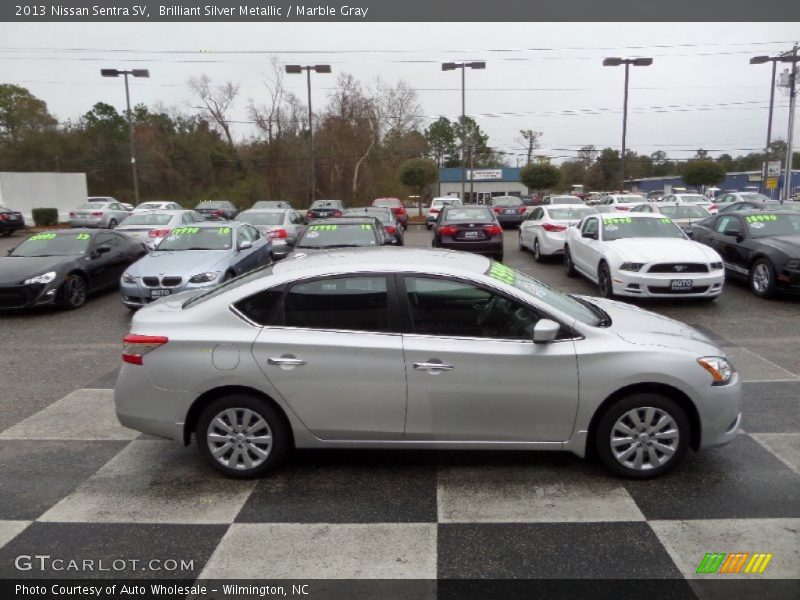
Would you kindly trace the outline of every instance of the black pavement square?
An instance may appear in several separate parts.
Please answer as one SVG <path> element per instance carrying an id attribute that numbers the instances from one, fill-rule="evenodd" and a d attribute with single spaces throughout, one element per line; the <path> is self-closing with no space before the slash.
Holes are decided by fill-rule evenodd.
<path id="1" fill-rule="evenodd" d="M 27 440 L 0 440 L 0 518 L 27 520 L 36 519 L 71 492 L 127 445 L 128 441 L 85 441 Z"/>
<path id="2" fill-rule="evenodd" d="M 83 387 L 90 389 L 113 389 L 119 372 L 119 368 L 117 368 L 96 379 Z"/>
<path id="3" fill-rule="evenodd" d="M 287 465 L 259 482 L 237 517 L 236 522 L 274 522 L 317 523 L 436 522 L 436 454 L 432 452 L 404 451 L 327 451 L 297 451 Z"/>
<path id="4" fill-rule="evenodd" d="M 744 383 L 743 421 L 742 428 L 749 433 L 800 433 L 800 381 L 794 382 Z"/>
<path id="5" fill-rule="evenodd" d="M 628 579 L 681 578 L 681 574 L 651 528 L 645 522 L 584 523 L 492 524 L 440 524 L 438 528 L 438 577 L 443 578 L 548 579 L 568 578 Z"/>
<path id="6" fill-rule="evenodd" d="M 227 525 L 108 524 L 86 523 L 49 523 L 37 522 L 32 524 L 0 550 L 0 578 L 46 578 L 93 579 L 97 578 L 138 579 L 156 578 L 193 580 L 197 578 L 227 529 Z M 32 560 L 29 570 L 27 560 L 17 566 L 16 556 L 49 555 L 47 560 Z M 74 569 L 69 561 L 76 561 Z"/>
<path id="7" fill-rule="evenodd" d="M 723 447 L 687 454 L 685 460 L 672 471 L 653 480 L 640 481 L 628 480 L 623 484 L 648 520 L 673 519 L 678 520 L 740 518 L 800 518 L 800 478 L 771 453 L 746 434 L 742 434 L 729 444 Z"/>

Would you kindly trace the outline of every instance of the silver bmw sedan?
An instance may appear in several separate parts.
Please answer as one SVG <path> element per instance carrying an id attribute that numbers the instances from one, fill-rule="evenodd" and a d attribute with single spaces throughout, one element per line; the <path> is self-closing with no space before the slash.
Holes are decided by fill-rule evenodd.
<path id="1" fill-rule="evenodd" d="M 205 290 L 192 290 L 156 301 L 136 313 L 124 342 L 123 364 L 115 388 L 116 413 L 123 426 L 188 444 L 193 436 L 208 464 L 230 477 L 256 477 L 276 467 L 291 448 L 396 448 L 566 450 L 581 456 L 596 455 L 611 472 L 631 478 L 652 478 L 675 467 L 687 452 L 721 445 L 735 439 L 741 420 L 741 384 L 732 364 L 712 341 L 687 325 L 616 301 L 562 294 L 529 276 L 481 256 L 442 250 L 381 247 L 372 249 L 345 249 L 291 258 Z"/>

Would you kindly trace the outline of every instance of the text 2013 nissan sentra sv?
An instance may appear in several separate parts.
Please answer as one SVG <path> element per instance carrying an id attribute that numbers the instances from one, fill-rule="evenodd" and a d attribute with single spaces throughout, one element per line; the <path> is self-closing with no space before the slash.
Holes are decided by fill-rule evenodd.
<path id="1" fill-rule="evenodd" d="M 116 411 L 123 426 L 189 444 L 194 433 L 200 451 L 214 468 L 232 477 L 256 477 L 275 467 L 291 448 L 398 448 L 568 450 L 580 456 L 594 454 L 613 473 L 634 478 L 652 478 L 677 465 L 688 449 L 701 450 L 734 440 L 740 425 L 741 385 L 734 367 L 708 338 L 682 323 L 624 304 L 604 299 L 567 296 L 526 275 L 483 257 L 444 250 L 378 248 L 345 250 L 293 258 L 262 268 L 206 291 L 189 291 L 151 303 L 134 316 L 115 390 Z"/>

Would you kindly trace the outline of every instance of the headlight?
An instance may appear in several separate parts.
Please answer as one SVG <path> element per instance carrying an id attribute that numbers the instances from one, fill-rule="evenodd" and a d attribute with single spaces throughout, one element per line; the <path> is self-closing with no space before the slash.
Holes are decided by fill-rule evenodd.
<path id="1" fill-rule="evenodd" d="M 619 268 L 620 270 L 629 271 L 633 271 L 637 272 L 641 270 L 645 263 L 624 262 Z"/>
<path id="2" fill-rule="evenodd" d="M 135 277 L 134 277 L 128 273 L 124 273 L 121 278 L 122 282 L 128 284 L 132 284 L 136 282 L 136 281 Z"/>
<path id="3" fill-rule="evenodd" d="M 207 272 L 192 276 L 189 280 L 189 283 L 206 283 L 214 281 L 217 277 L 219 272 Z"/>
<path id="4" fill-rule="evenodd" d="M 729 361 L 722 357 L 717 357 L 711 356 L 698 358 L 697 362 L 712 375 L 713 379 L 712 385 L 717 386 L 724 385 L 729 383 L 735 371 L 733 367 Z"/>
<path id="5" fill-rule="evenodd" d="M 721 262 L 712 262 L 710 265 L 711 270 L 719 270 L 723 269 L 723 263 Z"/>
<path id="6" fill-rule="evenodd" d="M 25 285 L 40 284 L 47 284 L 51 282 L 55 279 L 56 275 L 56 271 L 51 271 L 35 277 L 25 280 L 24 283 Z"/>

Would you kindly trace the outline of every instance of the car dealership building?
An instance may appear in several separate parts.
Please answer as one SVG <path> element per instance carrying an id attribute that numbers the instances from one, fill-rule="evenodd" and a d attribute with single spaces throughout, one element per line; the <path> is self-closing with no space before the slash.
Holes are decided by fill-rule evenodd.
<path id="1" fill-rule="evenodd" d="M 464 182 L 463 189 L 463 202 L 475 202 L 482 203 L 489 197 L 506 195 L 519 196 L 530 194 L 528 188 L 519 181 L 520 168 L 501 168 L 477 169 L 445 168 L 439 168 L 439 196 L 445 196 L 452 195 L 462 197 L 462 177 Z"/>

